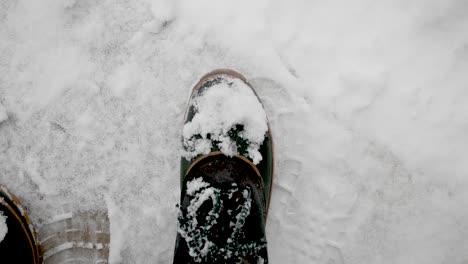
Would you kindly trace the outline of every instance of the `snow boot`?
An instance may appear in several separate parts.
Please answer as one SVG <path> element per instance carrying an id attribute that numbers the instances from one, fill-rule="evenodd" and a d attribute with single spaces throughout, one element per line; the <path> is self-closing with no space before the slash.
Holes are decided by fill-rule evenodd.
<path id="1" fill-rule="evenodd" d="M 24 208 L 16 197 L 8 191 L 5 187 L 0 185 L 0 250 L 1 262 L 16 263 L 32 263 L 37 264 L 42 263 L 42 254 L 34 228 Z"/>
<path id="2" fill-rule="evenodd" d="M 188 107 L 185 116 L 184 124 L 190 123 L 194 118 L 197 113 L 197 103 L 195 99 L 201 96 L 210 88 L 216 88 L 217 84 L 225 82 L 235 81 L 242 82 L 255 96 L 261 106 L 261 102 L 251 85 L 247 82 L 246 78 L 239 73 L 235 71 L 227 69 L 217 69 L 203 76 L 193 89 L 188 103 Z M 264 185 L 263 192 L 263 196 L 266 203 L 264 207 L 265 213 L 265 220 L 267 215 L 269 207 L 273 176 L 274 164 L 273 144 L 272 139 L 271 132 L 267 119 L 266 121 L 267 129 L 262 142 L 259 148 L 259 152 L 263 158 L 259 163 L 253 166 L 260 174 Z M 228 131 L 229 136 L 234 139 L 241 156 L 245 155 L 246 150 L 249 143 L 244 139 L 238 136 L 240 134 L 243 124 L 237 124 Z M 185 156 L 181 158 L 180 183 L 182 187 L 185 176 L 191 165 L 202 159 L 203 153 L 196 153 L 196 157 L 189 157 Z M 183 147 L 185 152 L 190 152 L 190 138 L 187 139 L 183 134 Z M 221 149 L 216 144 L 217 140 L 212 140 L 211 148 L 209 152 L 213 152 Z M 245 107 L 242 105 L 235 105 L 236 108 L 240 108 Z M 194 135 L 193 138 L 202 137 L 202 135 Z M 212 135 L 208 134 L 204 136 L 209 139 Z M 230 111 L 237 111 L 233 106 Z M 253 159 L 246 157 L 251 161 Z"/>
<path id="3" fill-rule="evenodd" d="M 233 70 L 220 69 L 207 74 L 193 87 L 185 117 L 182 143 L 184 152 L 181 161 L 181 197 L 174 263 L 267 263 L 268 259 L 265 234 L 265 227 L 268 211 L 271 191 L 273 171 L 273 146 L 267 118 L 261 102 L 252 88 L 243 76 Z"/>

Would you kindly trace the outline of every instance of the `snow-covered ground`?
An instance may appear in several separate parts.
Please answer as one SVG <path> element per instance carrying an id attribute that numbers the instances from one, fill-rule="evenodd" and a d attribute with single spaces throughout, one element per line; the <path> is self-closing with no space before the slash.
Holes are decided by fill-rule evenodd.
<path id="1" fill-rule="evenodd" d="M 316 1 L 296 0 L 289 1 L 161 0 L 136 1 L 48 0 L 38 1 L 0 0 L 0 183 L 6 186 L 24 202 L 33 221 L 39 228 L 65 209 L 75 212 L 108 212 L 110 224 L 110 263 L 171 263 L 175 239 L 182 124 L 186 101 L 192 87 L 204 73 L 216 68 L 232 68 L 244 74 L 251 82 L 265 105 L 275 141 L 276 174 L 267 229 L 271 263 L 389 263 L 464 264 L 468 261 L 468 2 L 461 0 Z"/>

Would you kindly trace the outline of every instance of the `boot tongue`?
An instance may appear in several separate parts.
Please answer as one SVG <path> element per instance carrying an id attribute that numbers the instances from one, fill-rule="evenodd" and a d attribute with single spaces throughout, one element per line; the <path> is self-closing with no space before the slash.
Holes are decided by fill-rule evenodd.
<path id="1" fill-rule="evenodd" d="M 241 258 L 252 256 L 261 256 L 261 251 L 266 250 L 266 241 L 264 238 L 264 229 L 261 225 L 263 220 L 257 204 L 252 197 L 253 195 L 252 189 L 248 186 L 242 187 L 232 186 L 232 188 L 223 190 L 213 187 L 208 184 L 198 189 L 190 195 L 187 195 L 187 199 L 186 206 L 181 207 L 178 219 L 178 233 L 183 237 L 187 244 L 189 250 L 189 254 L 196 262 L 211 263 L 221 263 L 218 261 L 237 260 Z M 199 181 L 200 178 L 192 181 Z"/>

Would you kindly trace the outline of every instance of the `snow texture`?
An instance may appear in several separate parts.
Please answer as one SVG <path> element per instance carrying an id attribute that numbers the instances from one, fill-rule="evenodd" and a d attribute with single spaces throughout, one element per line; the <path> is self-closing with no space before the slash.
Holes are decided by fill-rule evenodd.
<path id="1" fill-rule="evenodd" d="M 0 102 L 0 123 L 1 123 L 9 118 L 8 117 L 6 110 L 2 104 Z"/>
<path id="2" fill-rule="evenodd" d="M 188 150 L 184 152 L 184 157 L 189 160 L 201 154 L 208 154 L 211 150 L 212 142 L 216 140 L 218 148 L 227 156 L 232 156 L 240 154 L 234 141 L 227 133 L 237 125 L 241 125 L 244 129 L 239 134 L 240 137 L 248 142 L 249 146 L 247 152 L 248 157 L 252 160 L 254 164 L 258 164 L 262 159 L 259 149 L 264 140 L 268 128 L 266 116 L 265 112 L 260 102 L 250 87 L 239 79 L 223 78 L 220 82 L 212 86 L 201 94 L 193 98 L 191 105 L 195 106 L 196 112 L 192 120 L 184 125 L 183 130 L 183 141 L 184 145 Z M 198 134 L 201 138 L 195 138 Z"/>
<path id="3" fill-rule="evenodd" d="M 0 243 L 2 242 L 6 235 L 8 231 L 8 227 L 6 223 L 6 215 L 5 217 L 1 211 L 0 213 Z"/>
<path id="4" fill-rule="evenodd" d="M 447 263 L 462 264 L 468 261 L 468 102 L 468 2 L 459 0 L 307 1 L 148 0 L 144 1 L 0 0 L 0 102 L 8 112 L 8 120 L 0 123 L 0 181 L 21 199 L 36 226 L 42 226 L 64 203 L 77 211 L 95 210 L 109 213 L 111 229 L 111 263 L 170 263 L 174 248 L 179 190 L 179 161 L 182 153 L 180 141 L 187 94 L 202 75 L 216 68 L 231 68 L 245 74 L 264 104 L 275 144 L 275 177 L 267 229 L 270 263 L 371 263 L 390 264 L 423 263 L 430 264 Z"/>

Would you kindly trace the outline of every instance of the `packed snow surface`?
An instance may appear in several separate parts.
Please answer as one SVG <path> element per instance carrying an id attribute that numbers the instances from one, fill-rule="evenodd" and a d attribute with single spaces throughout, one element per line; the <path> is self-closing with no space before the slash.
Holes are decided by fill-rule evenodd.
<path id="1" fill-rule="evenodd" d="M 2 104 L 0 102 L 0 123 L 8 119 L 7 113 L 6 110 Z"/>
<path id="2" fill-rule="evenodd" d="M 231 68 L 245 75 L 261 99 L 270 123 L 275 150 L 275 175 L 267 228 L 270 263 L 402 264 L 411 263 L 439 264 L 468 262 L 468 19 L 468 2 L 460 0 L 360 0 L 352 1 L 318 0 L 314 1 L 182 0 L 113 1 L 69 0 L 0 0 L 0 105 L 0 183 L 8 187 L 28 209 L 28 214 L 38 229 L 65 208 L 76 211 L 108 212 L 111 228 L 110 263 L 171 263 L 177 226 L 177 203 L 179 199 L 179 164 L 182 153 L 181 140 L 187 95 L 202 75 L 216 68 Z"/>
<path id="3" fill-rule="evenodd" d="M 194 97 L 191 103 L 197 110 L 192 120 L 184 125 L 183 130 L 183 143 L 188 149 L 183 155 L 189 160 L 201 154 L 208 154 L 211 150 L 213 140 L 220 143 L 216 144 L 222 152 L 228 156 L 239 154 L 235 141 L 229 137 L 228 132 L 238 125 L 242 125 L 244 129 L 240 133 L 240 137 L 246 140 L 249 144 L 247 152 L 249 158 L 252 159 L 254 164 L 258 164 L 262 159 L 259 149 L 264 140 L 268 128 L 266 116 L 265 112 L 260 102 L 250 87 L 241 80 L 224 76 L 219 82 L 206 90 L 200 95 Z M 194 138 L 197 134 L 201 138 Z"/>
<path id="4" fill-rule="evenodd" d="M 8 227 L 6 223 L 6 216 L 4 216 L 0 211 L 0 243 L 2 242 L 6 235 L 8 231 Z"/>

